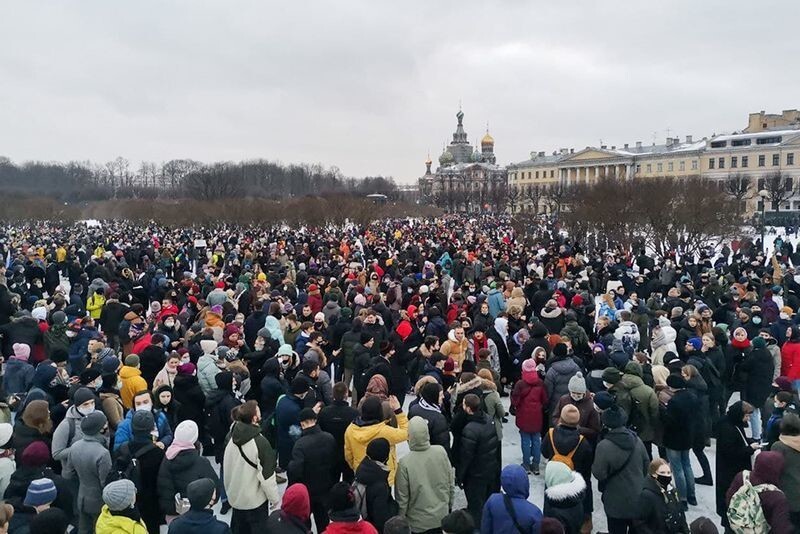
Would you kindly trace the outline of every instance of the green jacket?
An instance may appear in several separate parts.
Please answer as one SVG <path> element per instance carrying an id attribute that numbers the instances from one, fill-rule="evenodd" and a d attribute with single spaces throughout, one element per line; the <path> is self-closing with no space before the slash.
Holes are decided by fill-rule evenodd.
<path id="1" fill-rule="evenodd" d="M 420 532 L 440 528 L 442 519 L 448 514 L 454 503 L 454 473 L 447 454 L 442 446 L 430 444 L 428 424 L 422 417 L 412 417 L 408 425 L 408 439 L 410 452 L 399 460 L 395 482 L 395 492 L 399 509 L 398 515 L 406 517 L 412 532 Z"/>
<path id="2" fill-rule="evenodd" d="M 645 442 L 654 441 L 659 423 L 659 409 L 658 398 L 654 390 L 645 384 L 641 378 L 642 374 L 641 366 L 635 362 L 630 362 L 625 366 L 625 371 L 619 383 L 614 388 L 627 390 L 627 395 L 618 396 L 618 402 L 628 415 L 629 423 L 631 419 L 631 412 L 634 401 L 638 401 L 639 421 L 641 425 L 638 432 L 640 439 Z"/>

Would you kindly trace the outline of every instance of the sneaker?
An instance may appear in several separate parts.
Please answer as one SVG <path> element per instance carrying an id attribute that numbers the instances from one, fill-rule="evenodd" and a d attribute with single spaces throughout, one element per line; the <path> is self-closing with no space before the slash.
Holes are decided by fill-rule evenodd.
<path id="1" fill-rule="evenodd" d="M 221 506 L 221 512 L 220 510 L 221 515 L 227 514 L 229 510 L 230 512 L 231 507 L 228 501 L 223 501 L 222 505 Z"/>
<path id="2" fill-rule="evenodd" d="M 530 475 L 531 473 L 531 469 L 530 465 L 524 463 L 522 464 L 521 465 L 524 470 L 525 470 L 526 474 Z"/>
<path id="3" fill-rule="evenodd" d="M 695 478 L 695 484 L 700 485 L 713 486 L 713 480 L 711 476 L 710 475 L 708 476 L 704 476 L 697 478 Z"/>
<path id="4" fill-rule="evenodd" d="M 692 496 L 687 499 L 688 504 L 692 506 L 697 506 L 698 504 L 697 500 L 695 496 Z"/>
<path id="5" fill-rule="evenodd" d="M 533 474 L 537 476 L 540 475 L 540 471 L 539 466 L 535 466 L 534 468 L 533 466 Z"/>

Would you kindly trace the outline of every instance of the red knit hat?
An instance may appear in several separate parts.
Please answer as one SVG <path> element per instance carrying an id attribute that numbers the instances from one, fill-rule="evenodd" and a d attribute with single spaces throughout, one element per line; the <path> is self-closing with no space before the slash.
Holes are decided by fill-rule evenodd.
<path id="1" fill-rule="evenodd" d="M 40 467 L 46 465 L 50 460 L 50 452 L 46 443 L 42 441 L 34 441 L 25 448 L 22 453 L 21 462 L 22 466 L 29 467 Z"/>
<path id="2" fill-rule="evenodd" d="M 289 486 L 286 490 L 283 496 L 281 510 L 287 514 L 300 519 L 305 522 L 309 519 L 311 511 L 310 506 L 310 497 L 306 486 L 301 483 L 296 483 Z"/>
<path id="3" fill-rule="evenodd" d="M 308 292 L 313 292 L 318 290 L 318 286 L 315 284 L 311 284 L 308 288 Z"/>

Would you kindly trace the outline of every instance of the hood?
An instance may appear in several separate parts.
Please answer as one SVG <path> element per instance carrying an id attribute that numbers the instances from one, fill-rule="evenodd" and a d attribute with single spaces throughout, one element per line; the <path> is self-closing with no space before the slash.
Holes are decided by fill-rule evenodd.
<path id="1" fill-rule="evenodd" d="M 325 310 L 332 311 L 336 310 L 340 308 L 339 304 L 335 301 L 334 300 L 330 300 L 325 304 L 324 308 Z"/>
<path id="2" fill-rule="evenodd" d="M 457 385 L 457 395 L 462 393 L 477 389 L 483 389 L 483 379 L 477 376 L 467 382 Z"/>
<path id="3" fill-rule="evenodd" d="M 725 416 L 728 422 L 734 426 L 743 428 L 745 424 L 743 420 L 744 414 L 742 401 L 738 401 L 729 407 L 729 408 Z"/>
<path id="4" fill-rule="evenodd" d="M 545 495 L 549 500 L 558 502 L 571 500 L 581 496 L 586 489 L 586 484 L 582 476 L 573 471 L 571 481 L 552 486 L 545 489 Z"/>
<path id="5" fill-rule="evenodd" d="M 765 451 L 756 456 L 753 469 L 751 475 L 751 479 L 754 484 L 761 484 L 766 483 L 778 486 L 785 463 L 784 455 L 775 451 Z"/>
<path id="6" fill-rule="evenodd" d="M 554 318 L 559 317 L 562 313 L 562 309 L 558 307 L 557 308 L 551 309 L 546 308 L 542 309 L 541 314 L 542 317 L 547 318 Z"/>
<path id="7" fill-rule="evenodd" d="M 521 498 L 527 500 L 529 496 L 530 486 L 530 482 L 524 469 L 520 465 L 513 464 L 504 467 L 501 473 L 501 486 L 504 492 L 511 498 Z"/>
<path id="8" fill-rule="evenodd" d="M 308 491 L 304 484 L 296 483 L 289 486 L 286 490 L 283 496 L 281 510 L 287 514 L 305 521 L 309 519 L 311 511 L 310 508 L 310 499 Z"/>
<path id="9" fill-rule="evenodd" d="M 542 323 L 537 321 L 535 324 L 533 324 L 530 331 L 531 337 L 546 337 L 549 333 L 546 327 Z"/>
<path id="10" fill-rule="evenodd" d="M 531 386 L 541 386 L 542 382 L 537 371 L 522 371 L 522 380 L 527 384 Z"/>
<path id="11" fill-rule="evenodd" d="M 408 439 L 410 451 L 424 451 L 430 449 L 430 438 L 428 424 L 426 420 L 418 416 L 416 417 L 412 417 L 408 425 Z"/>
<path id="12" fill-rule="evenodd" d="M 355 476 L 356 480 L 363 483 L 368 486 L 373 483 L 382 481 L 388 484 L 389 469 L 384 465 L 374 461 L 367 457 L 366 456 L 356 470 Z"/>
<path id="13" fill-rule="evenodd" d="M 131 378 L 135 376 L 141 376 L 141 372 L 138 368 L 126 366 L 123 366 L 119 372 L 120 378 L 124 379 Z"/>
<path id="14" fill-rule="evenodd" d="M 243 445 L 258 436 L 261 432 L 260 427 L 255 425 L 243 423 L 239 421 L 234 421 L 231 431 L 231 438 L 236 445 Z"/>
<path id="15" fill-rule="evenodd" d="M 608 440 L 624 451 L 632 451 L 636 442 L 636 437 L 631 431 L 626 428 L 617 428 L 608 431 L 605 437 L 606 440 Z"/>

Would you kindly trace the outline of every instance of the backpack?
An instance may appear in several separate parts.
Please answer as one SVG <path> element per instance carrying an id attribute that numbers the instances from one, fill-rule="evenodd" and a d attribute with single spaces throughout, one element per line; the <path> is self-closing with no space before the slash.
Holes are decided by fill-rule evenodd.
<path id="1" fill-rule="evenodd" d="M 554 453 L 550 461 L 556 461 L 565 464 L 571 470 L 575 469 L 573 458 L 574 455 L 577 451 L 584 439 L 584 435 L 579 435 L 579 439 L 577 444 L 570 452 L 565 455 L 557 450 L 554 441 L 554 430 L 552 427 L 548 432 L 548 438 Z"/>
<path id="2" fill-rule="evenodd" d="M 631 413 L 629 414 L 627 427 L 638 435 L 641 431 L 644 425 L 644 417 L 642 413 L 642 403 L 632 395 L 630 396 L 631 402 Z"/>
<path id="3" fill-rule="evenodd" d="M 137 488 L 137 490 L 141 488 L 141 476 L 139 459 L 148 452 L 156 448 L 155 444 L 150 443 L 139 449 L 135 454 L 131 455 L 130 451 L 129 442 L 120 446 L 119 453 L 105 481 L 104 486 L 112 482 L 125 479 L 132 481 Z"/>
<path id="4" fill-rule="evenodd" d="M 362 519 L 366 520 L 368 518 L 367 501 L 367 486 L 355 480 L 351 486 L 351 490 L 354 496 L 355 505 L 360 514 Z"/>
<path id="5" fill-rule="evenodd" d="M 767 522 L 760 503 L 759 493 L 766 491 L 780 491 L 777 487 L 771 484 L 761 484 L 753 486 L 749 479 L 750 472 L 746 470 L 742 472 L 743 485 L 733 494 L 728 508 L 727 515 L 731 530 L 737 534 L 768 534 L 771 529 Z"/>

